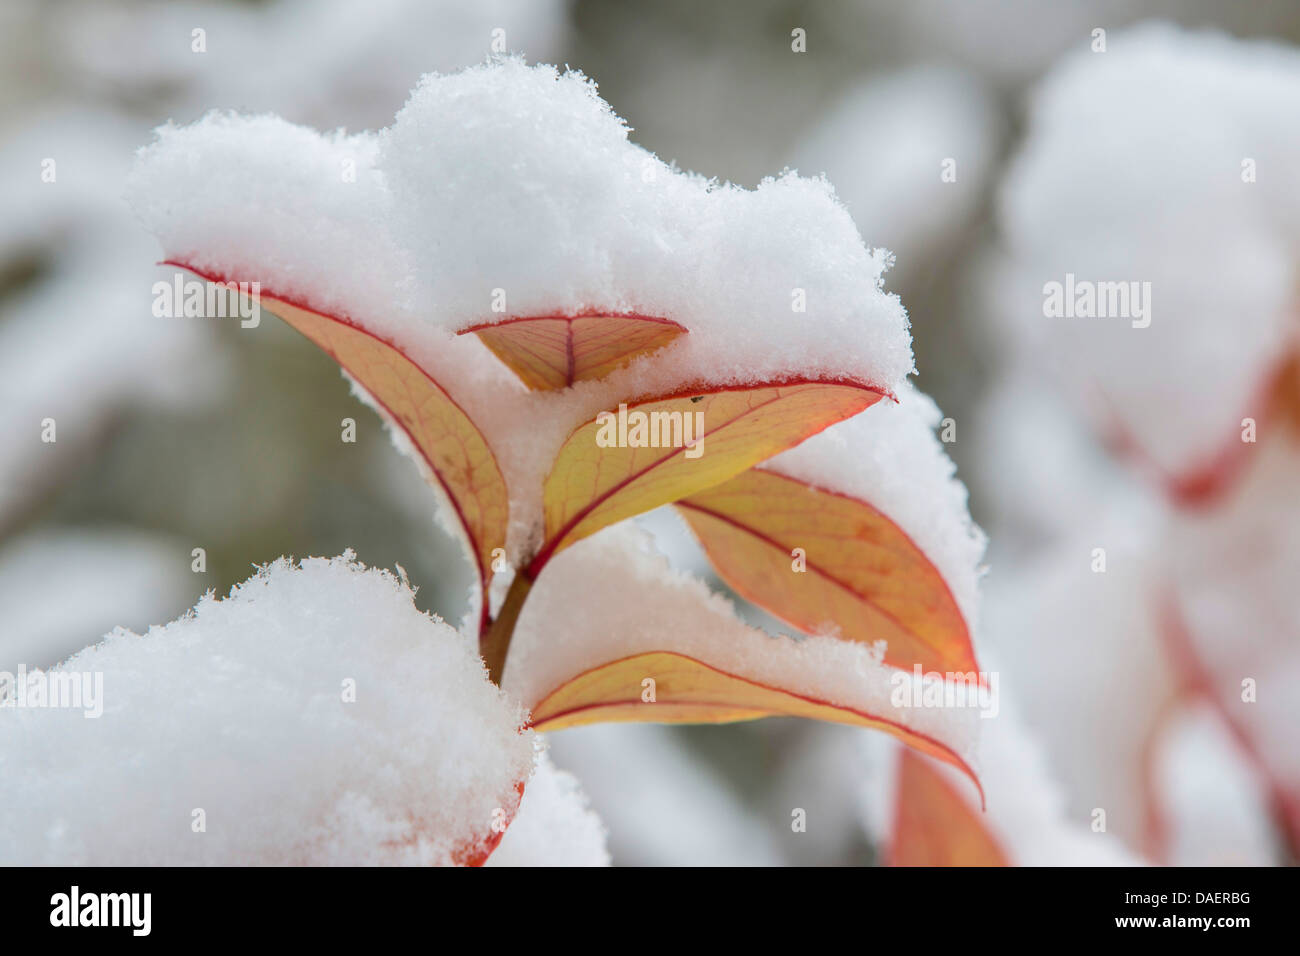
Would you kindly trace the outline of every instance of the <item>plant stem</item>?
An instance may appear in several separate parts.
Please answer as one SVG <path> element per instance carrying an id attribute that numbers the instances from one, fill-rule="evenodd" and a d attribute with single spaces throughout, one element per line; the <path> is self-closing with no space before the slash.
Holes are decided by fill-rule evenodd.
<path id="1" fill-rule="evenodd" d="M 533 583 L 531 578 L 522 569 L 516 575 L 509 588 L 499 613 L 482 638 L 480 645 L 481 655 L 488 668 L 490 679 L 499 686 L 502 678 L 510 644 L 518 617 Z"/>

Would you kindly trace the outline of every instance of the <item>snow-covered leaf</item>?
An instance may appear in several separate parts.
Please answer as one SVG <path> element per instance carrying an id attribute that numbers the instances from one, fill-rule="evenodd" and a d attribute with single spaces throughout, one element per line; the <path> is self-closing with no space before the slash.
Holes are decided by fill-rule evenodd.
<path id="1" fill-rule="evenodd" d="M 730 388 L 702 387 L 680 394 L 635 402 L 617 414 L 601 415 L 574 431 L 562 446 L 544 486 L 546 542 L 533 562 L 531 572 L 534 576 L 555 553 L 606 526 L 715 485 L 796 444 L 836 422 L 860 412 L 880 399 L 880 391 L 856 383 L 806 381 Z M 623 429 L 624 415 L 631 423 L 633 415 L 644 416 L 640 446 L 609 432 Z"/>
<path id="2" fill-rule="evenodd" d="M 492 551 L 505 546 L 509 507 L 507 488 L 495 456 L 477 427 L 444 389 L 399 348 L 351 322 L 263 292 L 260 297 L 261 307 L 284 320 L 327 353 L 377 402 L 382 414 L 408 437 L 422 457 L 431 476 L 447 496 L 468 540 L 485 589 L 492 575 Z M 227 278 L 210 275 L 180 263 L 175 263 L 212 282 L 229 282 Z"/>
<path id="3" fill-rule="evenodd" d="M 921 550 L 887 516 L 864 501 L 817 488 L 759 467 L 676 503 L 723 579 L 744 597 L 808 633 L 834 628 L 845 639 L 869 643 L 886 640 L 885 662 L 907 668 L 917 664 L 928 670 L 965 672 L 977 669 L 967 625 L 943 578 Z"/>
<path id="4" fill-rule="evenodd" d="M 798 716 L 882 730 L 976 778 L 966 758 L 979 722 L 975 709 L 924 708 L 896 704 L 894 691 L 909 676 L 885 665 L 868 646 L 824 636 L 798 639 L 766 634 L 739 621 L 729 603 L 696 580 L 675 570 L 650 550 L 642 534 L 626 524 L 588 539 L 557 556 L 520 616 L 502 686 L 531 710 L 531 726 L 544 731 L 602 721 L 725 722 L 771 716 Z"/>

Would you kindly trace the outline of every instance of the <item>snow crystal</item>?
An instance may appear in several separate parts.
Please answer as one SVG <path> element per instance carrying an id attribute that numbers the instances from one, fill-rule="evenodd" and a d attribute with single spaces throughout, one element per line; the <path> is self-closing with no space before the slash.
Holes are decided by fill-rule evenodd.
<path id="1" fill-rule="evenodd" d="M 1051 74 L 1033 98 L 1026 141 L 1005 179 L 1000 215 L 1014 266 L 991 309 L 1011 319 L 1010 338 L 1038 344 L 1038 355 L 1054 359 L 1104 429 L 1136 444 L 1165 471 L 1180 476 L 1206 466 L 1235 434 L 1243 416 L 1260 417 L 1267 379 L 1296 333 L 1295 264 L 1300 242 L 1300 190 L 1293 172 L 1300 159 L 1300 125 L 1290 120 L 1300 96 L 1300 53 L 1283 47 L 1156 24 L 1112 35 L 1104 56 L 1081 50 Z M 1070 274 L 1079 282 L 1150 283 L 1145 317 L 1045 317 L 1046 284 L 1065 283 Z M 1209 257 L 1209 268 L 1188 267 Z"/>
<path id="2" fill-rule="evenodd" d="M 489 681 L 471 641 L 415 608 L 410 590 L 388 572 L 364 569 L 349 552 L 339 558 L 273 562 L 221 600 L 209 594 L 186 616 L 140 635 L 119 629 L 58 667 L 56 674 L 102 674 L 102 717 L 86 720 L 81 710 L 0 706 L 0 859 L 23 864 L 343 864 L 446 863 L 490 837 L 495 811 L 512 809 L 534 758 L 530 734 L 517 732 L 521 715 Z"/>
<path id="3" fill-rule="evenodd" d="M 527 786 L 517 815 L 488 861 L 488 866 L 578 866 L 597 867 L 610 865 L 610 856 L 606 846 L 606 830 L 599 816 L 592 811 L 576 777 L 556 768 L 548 754 L 542 751 Z"/>

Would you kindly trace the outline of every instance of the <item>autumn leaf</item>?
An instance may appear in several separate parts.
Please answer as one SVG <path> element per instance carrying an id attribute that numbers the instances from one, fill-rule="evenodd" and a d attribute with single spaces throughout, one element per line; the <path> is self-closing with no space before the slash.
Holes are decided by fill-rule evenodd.
<path id="1" fill-rule="evenodd" d="M 895 815 L 888 862 L 893 866 L 1006 866 L 1010 864 L 978 813 L 957 791 L 938 769 L 930 766 L 915 752 L 904 750 L 900 752 L 895 801 Z"/>
<path id="2" fill-rule="evenodd" d="M 844 640 L 868 643 L 887 641 L 886 662 L 901 667 L 919 666 L 942 672 L 969 672 L 978 670 L 969 629 L 945 580 L 928 558 L 896 524 L 866 501 L 812 487 L 804 482 L 757 467 L 676 503 L 721 577 L 742 596 L 809 634 L 834 628 Z"/>
<path id="3" fill-rule="evenodd" d="M 635 315 L 591 314 L 575 316 L 549 316 L 512 319 L 500 323 L 475 325 L 463 330 L 458 334 L 473 333 L 532 390 L 562 389 L 577 382 L 602 378 L 639 356 L 664 347 L 687 329 L 667 319 Z"/>
<path id="4" fill-rule="evenodd" d="M 802 717 L 879 730 L 962 770 L 977 783 L 961 749 L 979 720 L 974 711 L 944 713 L 902 707 L 894 703 L 895 670 L 884 665 L 864 646 L 827 637 L 794 638 L 769 635 L 739 620 L 732 605 L 695 578 L 673 568 L 636 527 L 625 525 L 559 554 L 521 616 L 502 688 L 529 708 L 531 727 L 545 732 L 601 722 L 723 723 L 777 716 Z M 562 640 L 550 622 L 567 613 Z"/>
<path id="5" fill-rule="evenodd" d="M 468 538 L 484 591 L 492 573 L 492 551 L 505 545 L 509 506 L 506 484 L 494 456 L 481 433 L 446 391 L 398 348 L 343 318 L 328 315 L 264 292 L 260 296 L 261 307 L 282 319 L 324 350 L 375 399 L 386 417 L 413 443 L 438 486 L 445 493 Z M 168 262 L 213 283 L 228 281 L 179 262 Z M 482 601 L 483 614 L 486 621 L 487 601 Z"/>
<path id="6" fill-rule="evenodd" d="M 703 387 L 626 405 L 616 416 L 609 412 L 577 428 L 561 447 L 544 485 L 545 543 L 530 566 L 529 575 L 534 578 L 554 554 L 606 526 L 718 484 L 877 402 L 882 391 L 853 381 L 804 381 L 719 388 Z M 634 447 L 621 432 L 636 422 L 648 423 L 642 436 L 660 447 Z M 621 431 L 617 438 L 602 433 L 612 429 Z"/>
<path id="7" fill-rule="evenodd" d="M 730 673 L 688 656 L 664 650 L 630 656 L 595 667 L 558 686 L 533 708 L 530 726 L 537 731 L 552 731 L 601 722 L 728 723 L 774 716 L 787 716 L 821 720 L 885 731 L 920 751 L 957 767 L 979 785 L 971 768 L 947 745 L 910 729 L 892 719 L 819 700 Z M 654 680 L 654 700 L 645 699 L 647 678 Z"/>

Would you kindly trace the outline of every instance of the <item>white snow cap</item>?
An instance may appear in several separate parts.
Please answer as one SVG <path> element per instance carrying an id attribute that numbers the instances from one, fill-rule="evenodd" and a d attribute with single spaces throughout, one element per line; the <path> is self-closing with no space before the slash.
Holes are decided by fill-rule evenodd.
<path id="1" fill-rule="evenodd" d="M 1013 320 L 1012 339 L 1031 343 L 1031 360 L 1056 359 L 1105 429 L 1117 428 L 1165 471 L 1180 476 L 1207 467 L 1236 434 L 1243 416 L 1261 417 L 1268 378 L 1297 334 L 1296 264 L 1300 259 L 1300 125 L 1292 120 L 1300 92 L 1300 51 L 1153 23 L 1111 35 L 1106 53 L 1078 52 L 1051 73 L 1032 100 L 1026 141 L 1005 179 L 1000 215 L 1013 263 L 1006 281 L 995 288 L 995 312 Z M 1144 315 L 1058 317 L 1045 315 L 1048 282 L 1065 285 L 1070 274 L 1076 283 L 1119 283 L 1142 292 Z"/>
<path id="2" fill-rule="evenodd" d="M 490 844 L 497 810 L 513 811 L 533 762 L 532 734 L 519 732 L 522 714 L 489 681 L 472 641 L 415 608 L 409 588 L 387 571 L 368 570 L 349 552 L 336 559 L 277 560 L 220 600 L 209 594 L 187 616 L 139 635 L 120 629 L 50 672 L 51 676 L 102 678 L 99 718 L 88 720 L 82 709 L 0 706 L 0 858 L 10 863 L 74 865 L 136 864 L 447 864 Z"/>
<path id="3" fill-rule="evenodd" d="M 139 158 L 127 191 L 134 207 L 170 258 L 227 278 L 261 282 L 262 291 L 346 318 L 394 342 L 447 389 L 488 439 L 510 487 L 513 525 L 508 549 L 513 562 L 538 530 L 541 483 L 561 443 L 576 426 L 623 401 L 664 394 L 703 382 L 722 385 L 814 378 L 850 379 L 895 392 L 913 366 L 906 316 L 897 298 L 881 289 L 888 252 L 869 251 L 827 182 L 786 173 L 749 191 L 679 171 L 629 141 L 628 130 L 583 75 L 506 57 L 452 75 L 426 75 L 387 130 L 355 135 L 323 134 L 270 117 L 215 113 L 187 128 L 164 126 Z M 679 323 L 690 332 L 600 381 L 584 382 L 558 393 L 530 393 L 473 335 L 455 336 L 456 330 L 509 318 L 575 313 L 589 310 L 659 316 Z"/>
<path id="4" fill-rule="evenodd" d="M 628 130 L 583 75 L 509 58 L 453 74 L 424 76 L 392 126 L 378 134 L 323 134 L 270 117 L 214 113 L 188 128 L 164 127 L 140 157 L 128 191 L 135 208 L 170 256 L 227 276 L 261 280 L 264 291 L 300 298 L 316 309 L 343 313 L 413 349 L 417 358 L 431 347 L 471 350 L 432 333 L 505 318 L 589 310 L 626 311 L 675 319 L 693 333 L 676 344 L 672 368 L 723 380 L 749 380 L 792 371 L 845 375 L 893 388 L 912 366 L 904 310 L 880 289 L 887 253 L 869 252 L 826 181 L 783 174 L 751 191 L 678 171 L 628 140 Z M 506 313 L 492 311 L 497 289 L 505 291 Z M 806 296 L 806 312 L 791 308 L 796 289 Z"/>

